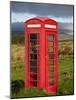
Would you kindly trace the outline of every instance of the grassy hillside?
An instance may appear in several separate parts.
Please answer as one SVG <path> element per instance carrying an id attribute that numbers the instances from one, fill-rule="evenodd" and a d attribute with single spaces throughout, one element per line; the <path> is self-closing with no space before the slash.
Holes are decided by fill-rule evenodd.
<path id="1" fill-rule="evenodd" d="M 24 42 L 25 38 L 25 37 L 23 33 L 15 34 L 17 33 L 11 33 L 13 34 L 12 37 L 11 42 L 14 44 L 19 44 L 17 43 L 23 44 L 25 41 Z M 58 34 L 58 39 L 59 41 L 64 40 L 73 40 L 73 35 L 72 35 L 61 33 Z"/>
<path id="2" fill-rule="evenodd" d="M 11 78 L 12 86 L 11 84 L 12 88 L 11 96 L 12 98 L 19 97 L 26 97 L 41 96 L 47 96 L 52 94 L 46 94 L 45 90 L 38 91 L 36 88 L 32 89 L 24 89 L 24 81 L 25 77 L 24 74 L 25 76 L 24 71 L 24 52 L 25 48 L 24 44 L 20 44 L 21 43 L 17 44 L 12 44 L 11 47 Z M 59 42 L 59 52 L 61 52 L 59 55 L 59 64 L 58 68 L 59 66 L 58 75 L 59 75 L 58 82 L 59 80 L 58 85 L 58 90 L 56 95 L 62 95 L 73 94 L 73 52 L 69 53 L 70 52 L 64 53 L 60 51 L 62 51 L 62 48 L 67 48 L 67 47 L 70 49 L 64 49 L 67 50 L 71 51 L 71 48 L 73 48 L 73 42 L 71 41 L 65 42 L 67 41 L 62 41 L 64 42 Z"/>
<path id="3" fill-rule="evenodd" d="M 73 40 L 73 36 L 68 34 L 67 34 L 62 33 L 58 34 L 58 40 Z"/>

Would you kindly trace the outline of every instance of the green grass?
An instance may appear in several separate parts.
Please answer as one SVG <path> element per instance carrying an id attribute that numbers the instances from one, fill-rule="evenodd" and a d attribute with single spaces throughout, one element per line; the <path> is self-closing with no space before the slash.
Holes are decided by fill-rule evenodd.
<path id="1" fill-rule="evenodd" d="M 19 88 L 17 91 L 13 90 L 15 91 L 11 93 L 11 97 L 13 98 L 22 97 L 27 97 L 42 96 L 57 95 L 65 95 L 69 94 L 69 95 L 73 94 L 73 80 L 74 82 L 73 77 L 73 59 L 72 55 L 64 55 L 64 58 L 62 59 L 59 58 L 58 73 L 58 78 L 59 76 L 58 81 L 58 89 L 57 94 L 47 94 L 45 90 L 38 90 L 37 88 L 27 89 L 23 87 L 25 86 Z M 24 54 L 23 56 L 24 52 L 24 47 L 23 45 L 19 45 L 15 44 L 16 45 L 12 45 L 12 56 L 11 61 L 12 59 L 11 64 L 11 81 L 13 81 L 17 80 L 16 89 L 19 84 L 20 87 L 22 83 L 19 82 L 19 80 L 20 80 L 24 81 L 25 77 L 24 74 L 25 76 L 24 71 Z M 59 46 L 62 45 L 61 43 Z M 70 45 L 72 45 L 71 42 Z"/>
<path id="2" fill-rule="evenodd" d="M 64 59 L 62 61 L 60 58 L 59 63 L 59 76 L 58 74 L 59 78 L 59 83 L 58 90 L 58 94 L 61 95 L 73 94 L 73 61 L 72 56 L 65 55 Z"/>

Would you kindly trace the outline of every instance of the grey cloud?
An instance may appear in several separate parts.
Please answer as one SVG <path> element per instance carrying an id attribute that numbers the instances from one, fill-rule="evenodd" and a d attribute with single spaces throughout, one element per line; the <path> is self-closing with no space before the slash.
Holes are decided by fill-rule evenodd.
<path id="1" fill-rule="evenodd" d="M 40 3 L 34 3 L 20 2 L 11 2 L 11 11 L 17 13 L 26 13 L 26 12 L 30 13 L 44 16 L 48 16 L 50 14 L 58 17 L 61 16 L 65 17 L 66 16 L 73 16 L 73 6 L 71 5 L 64 5 L 50 4 L 44 4 L 46 3 L 42 4 L 44 3 L 38 4 Z"/>

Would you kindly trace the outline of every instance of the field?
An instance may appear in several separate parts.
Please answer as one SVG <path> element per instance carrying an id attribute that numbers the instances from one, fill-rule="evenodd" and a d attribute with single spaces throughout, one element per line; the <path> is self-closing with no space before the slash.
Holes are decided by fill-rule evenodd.
<path id="1" fill-rule="evenodd" d="M 35 88 L 28 90 L 30 89 L 24 89 L 24 74 L 25 76 L 24 71 L 24 51 L 25 49 L 24 44 L 19 44 L 15 43 L 17 44 L 12 44 L 11 47 L 11 88 L 12 86 L 11 91 L 11 98 L 26 97 L 42 96 L 48 96 L 51 94 L 46 94 L 45 90 L 43 90 L 39 91 L 39 90 Z M 57 94 L 54 95 L 68 95 L 66 94 L 70 95 L 73 94 L 74 90 L 73 89 L 74 84 L 73 83 L 74 79 L 73 81 L 73 41 L 59 41 L 59 63 L 58 61 L 59 65 L 58 75 L 59 74 L 58 76 L 59 78 L 58 82 L 59 81 Z"/>

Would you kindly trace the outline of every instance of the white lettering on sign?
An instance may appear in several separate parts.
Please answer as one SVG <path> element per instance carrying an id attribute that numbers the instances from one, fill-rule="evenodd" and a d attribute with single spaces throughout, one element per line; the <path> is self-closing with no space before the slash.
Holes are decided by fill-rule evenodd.
<path id="1" fill-rule="evenodd" d="M 56 28 L 56 25 L 45 24 L 45 27 L 48 28 Z"/>
<path id="2" fill-rule="evenodd" d="M 30 28 L 37 28 L 41 27 L 41 24 L 28 24 L 27 27 Z"/>

